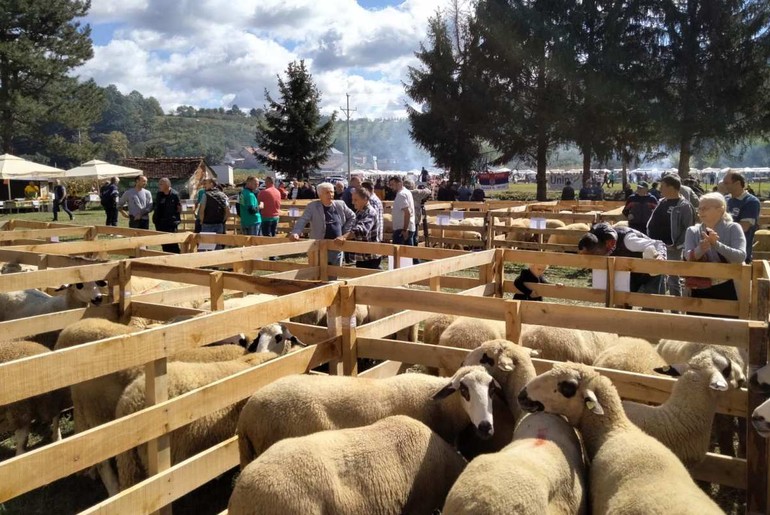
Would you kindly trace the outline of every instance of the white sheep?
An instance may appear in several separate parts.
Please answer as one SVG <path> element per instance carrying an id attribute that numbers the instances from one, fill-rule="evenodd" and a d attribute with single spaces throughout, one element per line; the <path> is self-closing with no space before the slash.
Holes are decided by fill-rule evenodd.
<path id="1" fill-rule="evenodd" d="M 619 337 L 616 343 L 608 347 L 598 355 L 593 365 L 599 367 L 643 374 L 652 374 L 656 368 L 667 366 L 665 360 L 656 352 L 655 348 L 647 340 L 630 337 Z"/>
<path id="2" fill-rule="evenodd" d="M 704 459 L 709 447 L 711 430 L 718 393 L 738 386 L 732 373 L 731 362 L 713 350 L 707 349 L 692 358 L 688 363 L 662 367 L 655 371 L 678 377 L 671 394 L 665 403 L 659 406 L 651 406 L 628 401 L 622 403 L 629 419 L 648 434 L 659 440 L 675 453 L 686 467 L 692 467 Z"/>
<path id="3" fill-rule="evenodd" d="M 0 418 L 5 420 L 9 429 L 14 431 L 17 456 L 25 452 L 33 421 L 48 425 L 51 429 L 51 441 L 58 441 L 61 437 L 59 421 L 61 411 L 69 407 L 71 403 L 68 390 L 63 388 L 25 399 L 0 407 Z M 38 343 L 30 341 L 12 341 L 0 343 L 0 363 L 6 363 L 28 357 L 51 352 L 48 348 Z"/>
<path id="4" fill-rule="evenodd" d="M 755 430 L 764 438 L 770 437 L 770 398 L 761 404 L 753 411 L 751 419 Z M 752 375 L 751 380 L 752 385 L 756 387 L 761 391 L 766 394 L 770 393 L 770 365 L 765 365 L 759 369 Z"/>
<path id="5" fill-rule="evenodd" d="M 58 290 L 66 290 L 65 294 L 52 296 L 37 289 L 29 289 L 17 291 L 0 293 L 0 321 L 5 321 L 58 312 L 83 307 L 89 304 L 100 305 L 104 297 L 99 289 L 108 285 L 105 281 L 95 281 L 62 286 Z"/>
<path id="6" fill-rule="evenodd" d="M 427 344 L 438 345 L 441 336 L 448 326 L 458 318 L 457 316 L 445 314 L 434 314 L 424 320 L 423 331 L 423 336 L 422 341 Z"/>
<path id="7" fill-rule="evenodd" d="M 372 379 L 356 377 L 291 375 L 278 380 L 257 391 L 244 406 L 238 422 L 238 429 L 241 469 L 246 466 L 274 443 L 283 439 L 322 431 L 367 425 L 388 416 L 403 414 L 420 420 L 450 443 L 454 441 L 470 420 L 481 436 L 489 437 L 494 434 L 491 398 L 498 386 L 492 377 L 481 367 L 463 367 L 451 378 L 439 378 L 422 374 L 406 374 L 384 379 Z M 449 395 L 459 389 L 461 395 Z"/>
<path id="8" fill-rule="evenodd" d="M 596 514 L 638 513 L 723 514 L 722 510 L 694 483 L 687 470 L 673 453 L 656 439 L 646 434 L 631 422 L 625 413 L 618 393 L 611 381 L 586 365 L 573 363 L 558 363 L 549 371 L 533 379 L 519 395 L 519 403 L 527 412 L 543 411 L 563 416 L 580 431 L 588 458 L 591 462 L 589 481 L 592 512 Z"/>
<path id="9" fill-rule="evenodd" d="M 465 465 L 465 461 L 441 438 L 420 421 L 404 416 L 391 416 L 367 426 L 330 431 L 284 440 L 275 444 L 242 471 L 236 483 L 228 507 L 228 512 L 233 515 L 260 514 L 279 512 L 285 515 L 299 515 L 329 513 L 348 514 L 405 513 L 430 514 L 441 508 L 447 493 Z"/>
<path id="10" fill-rule="evenodd" d="M 234 435 L 239 413 L 246 400 L 242 400 L 232 405 L 200 418 L 170 433 L 171 458 L 174 465 Z M 169 363 L 167 372 L 168 392 L 169 398 L 173 398 L 279 356 L 273 352 L 249 353 L 235 360 L 206 363 L 176 362 Z M 120 454 L 116 458 L 120 489 L 124 489 L 134 485 L 147 477 L 147 463 L 146 444 L 139 447 Z M 141 410 L 145 408 L 145 374 L 139 374 L 125 389 L 116 405 L 114 417 L 120 418 Z"/>
<path id="11" fill-rule="evenodd" d="M 540 358 L 559 361 L 571 361 L 590 365 L 594 363 L 599 354 L 617 341 L 617 334 L 574 329 L 533 325 L 522 325 L 520 342 L 523 346 L 538 350 Z"/>
<path id="12" fill-rule="evenodd" d="M 580 442 L 574 429 L 560 416 L 544 413 L 535 413 L 525 417 L 518 426 L 513 436 L 513 442 L 497 453 L 483 455 L 471 461 L 450 490 L 442 513 L 446 515 L 472 514 L 477 515 L 495 515 L 504 513 L 527 514 L 544 514 L 548 513 L 579 514 L 586 513 L 587 496 L 586 481 L 586 467 Z"/>
<path id="13" fill-rule="evenodd" d="M 501 339 L 505 339 L 506 335 L 506 324 L 502 321 L 465 317 L 458 317 L 444 330 L 439 339 L 438 345 L 468 349 L 474 349 L 486 341 Z"/>
<path id="14" fill-rule="evenodd" d="M 569 245 L 577 245 L 583 234 L 579 234 L 575 231 L 588 232 L 591 227 L 585 223 L 572 223 L 556 229 L 566 232 L 563 234 L 551 234 L 548 239 L 547 244 Z"/>

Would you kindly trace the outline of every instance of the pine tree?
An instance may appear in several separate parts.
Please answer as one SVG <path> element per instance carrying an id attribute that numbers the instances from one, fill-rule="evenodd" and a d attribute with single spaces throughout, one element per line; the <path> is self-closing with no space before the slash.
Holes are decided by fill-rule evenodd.
<path id="1" fill-rule="evenodd" d="M 0 13 L 0 142 L 3 152 L 10 153 L 25 140 L 34 139 L 41 129 L 41 125 L 49 123 L 63 103 L 83 95 L 77 91 L 82 85 L 68 76 L 71 70 L 92 57 L 92 46 L 89 25 L 82 27 L 76 20 L 85 16 L 90 8 L 90 0 L 6 0 Z"/>
<path id="2" fill-rule="evenodd" d="M 307 178 L 310 170 L 317 168 L 323 163 L 331 146 L 336 111 L 327 122 L 321 124 L 321 117 L 319 108 L 320 94 L 305 66 L 304 61 L 289 63 L 286 73 L 287 77 L 286 83 L 279 75 L 278 82 L 281 102 L 274 101 L 266 90 L 267 108 L 257 128 L 256 139 L 257 144 L 265 153 L 256 155 L 257 159 L 273 170 L 298 178 Z"/>
<path id="3" fill-rule="evenodd" d="M 667 0 L 662 3 L 662 25 L 665 29 L 665 37 L 661 45 L 661 79 L 667 86 L 662 102 L 665 107 L 660 125 L 667 129 L 667 142 L 670 147 L 679 151 L 679 174 L 685 178 L 689 172 L 689 162 L 692 155 L 708 146 L 726 149 L 769 127 L 763 126 L 770 113 L 770 90 L 770 3 L 764 0 Z"/>
<path id="4" fill-rule="evenodd" d="M 448 24 L 440 13 L 429 20 L 428 37 L 429 49 L 423 43 L 415 54 L 422 64 L 420 68 L 409 67 L 408 82 L 404 84 L 408 96 L 422 107 L 418 109 L 407 105 L 411 136 L 416 143 L 430 153 L 436 165 L 449 169 L 451 178 L 457 181 L 469 178 L 474 165 L 480 157 L 481 145 L 476 129 L 482 110 L 475 101 L 468 70 L 463 64 L 463 50 L 454 43 Z M 455 41 L 463 42 L 463 34 L 456 34 Z M 463 30 L 456 26 L 455 31 Z"/>

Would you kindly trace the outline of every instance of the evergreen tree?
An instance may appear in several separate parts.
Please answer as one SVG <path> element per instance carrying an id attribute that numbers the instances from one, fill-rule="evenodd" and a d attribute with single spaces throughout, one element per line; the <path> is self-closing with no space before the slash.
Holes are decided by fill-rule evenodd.
<path id="1" fill-rule="evenodd" d="M 480 0 L 472 30 L 481 43 L 471 51 L 472 75 L 484 83 L 485 94 L 481 95 L 491 105 L 484 109 L 488 114 L 484 135 L 501 154 L 496 162 L 506 162 L 517 157 L 537 166 L 537 200 L 545 200 L 547 196 L 547 159 L 549 152 L 565 139 L 567 119 L 567 83 L 564 70 L 573 51 L 566 36 L 567 16 L 572 12 L 574 1 L 555 2 L 547 0 Z"/>
<path id="2" fill-rule="evenodd" d="M 415 142 L 429 152 L 437 165 L 449 169 L 452 180 L 469 179 L 471 171 L 481 152 L 481 142 L 477 135 L 477 125 L 483 110 L 474 100 L 475 96 L 469 71 L 464 65 L 465 49 L 457 46 L 466 40 L 461 27 L 455 26 L 455 43 L 445 20 L 440 13 L 430 19 L 428 31 L 429 49 L 423 43 L 415 54 L 422 64 L 420 68 L 409 67 L 409 78 L 405 86 L 408 96 L 415 102 L 421 105 L 420 109 L 407 105 L 408 116 L 411 126 L 410 133 Z"/>
<path id="3" fill-rule="evenodd" d="M 266 90 L 268 105 L 263 118 L 259 123 L 256 134 L 256 143 L 265 153 L 256 155 L 257 159 L 276 172 L 284 173 L 291 177 L 306 178 L 311 170 L 317 168 L 325 161 L 328 151 L 331 147 L 336 111 L 327 122 L 321 124 L 321 117 L 319 108 L 320 94 L 305 66 L 304 61 L 289 63 L 286 73 L 287 77 L 286 83 L 279 75 L 278 84 L 281 102 L 274 101 Z"/>
<path id="4" fill-rule="evenodd" d="M 92 57 L 92 48 L 89 25 L 81 27 L 77 19 L 84 17 L 90 8 L 90 0 L 6 0 L 0 13 L 0 142 L 3 152 L 13 152 L 20 141 L 34 137 L 40 126 L 50 120 L 50 115 L 63 105 L 61 99 L 72 99 L 81 96 L 75 91 L 82 86 L 68 76 L 70 71 Z"/>
<path id="5" fill-rule="evenodd" d="M 662 102 L 665 107 L 661 126 L 667 129 L 666 138 L 670 147 L 679 150 L 679 172 L 682 177 L 688 176 L 690 157 L 708 145 L 726 149 L 767 127 L 766 122 L 770 113 L 769 92 L 770 77 L 770 4 L 765 0 L 665 0 L 662 4 L 662 23 L 666 33 L 661 43 L 661 79 L 667 86 Z"/>

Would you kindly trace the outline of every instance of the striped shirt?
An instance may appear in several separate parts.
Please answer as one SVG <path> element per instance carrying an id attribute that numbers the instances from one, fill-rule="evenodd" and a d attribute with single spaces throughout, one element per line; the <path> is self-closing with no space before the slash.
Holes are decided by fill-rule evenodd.
<path id="1" fill-rule="evenodd" d="M 378 237 L 376 241 L 381 242 L 383 241 L 383 231 L 384 227 L 383 220 L 383 205 L 381 200 L 375 195 L 371 195 L 369 201 L 370 205 L 376 213 L 378 228 Z"/>
<path id="2" fill-rule="evenodd" d="M 356 212 L 354 223 L 350 231 L 354 234 L 355 241 L 366 242 L 379 242 L 380 227 L 376 210 L 369 204 L 363 209 Z M 353 254 L 354 261 L 365 261 L 378 258 L 378 255 L 370 254 L 356 254 Z"/>

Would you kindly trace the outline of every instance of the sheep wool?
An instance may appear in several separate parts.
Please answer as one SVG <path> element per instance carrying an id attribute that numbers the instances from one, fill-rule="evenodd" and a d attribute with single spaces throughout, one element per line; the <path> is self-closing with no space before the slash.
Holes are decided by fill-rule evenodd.
<path id="1" fill-rule="evenodd" d="M 474 349 L 487 341 L 499 339 L 504 339 L 506 335 L 506 329 L 505 322 L 501 321 L 481 319 L 466 317 L 458 317 L 444 330 L 439 339 L 439 345 L 467 349 Z"/>
<path id="2" fill-rule="evenodd" d="M 438 345 L 441 336 L 448 326 L 458 318 L 457 316 L 444 314 L 433 314 L 424 321 L 423 332 L 423 342 L 427 344 Z"/>
<path id="3" fill-rule="evenodd" d="M 498 453 L 483 455 L 471 461 L 450 490 L 442 513 L 446 515 L 495 515 L 507 513 L 539 515 L 548 513 L 579 514 L 587 513 L 586 467 L 580 442 L 573 428 L 560 416 L 544 413 L 535 413 L 525 417 L 516 429 L 511 443 Z"/>
<path id="4" fill-rule="evenodd" d="M 616 343 L 607 348 L 597 356 L 593 366 L 644 374 L 653 374 L 656 368 L 664 367 L 666 363 L 651 344 L 647 341 L 639 338 L 625 337 L 619 337 Z"/>
<path id="5" fill-rule="evenodd" d="M 465 466 L 465 461 L 442 439 L 421 422 L 405 416 L 392 416 L 368 426 L 332 431 L 325 431 L 303 437 L 287 439 L 277 443 L 244 469 L 238 478 L 227 509 L 231 515 L 261 514 L 275 512 L 278 506 L 282 515 L 335 514 L 429 514 L 441 508 L 448 491 Z"/>
<path id="6" fill-rule="evenodd" d="M 538 350 L 540 358 L 559 361 L 569 361 L 591 365 L 595 362 L 599 354 L 617 341 L 617 334 L 535 325 L 523 325 L 521 336 L 521 345 Z"/>
<path id="7" fill-rule="evenodd" d="M 618 393 L 611 381 L 586 365 L 571 363 L 558 363 L 549 371 L 533 379 L 519 395 L 519 402 L 528 412 L 543 411 L 567 417 L 568 421 L 580 431 L 590 464 L 589 481 L 592 512 L 598 514 L 636 513 L 640 514 L 667 513 L 702 515 L 724 513 L 694 482 L 687 470 L 673 453 L 661 443 L 638 428 L 626 416 Z"/>

